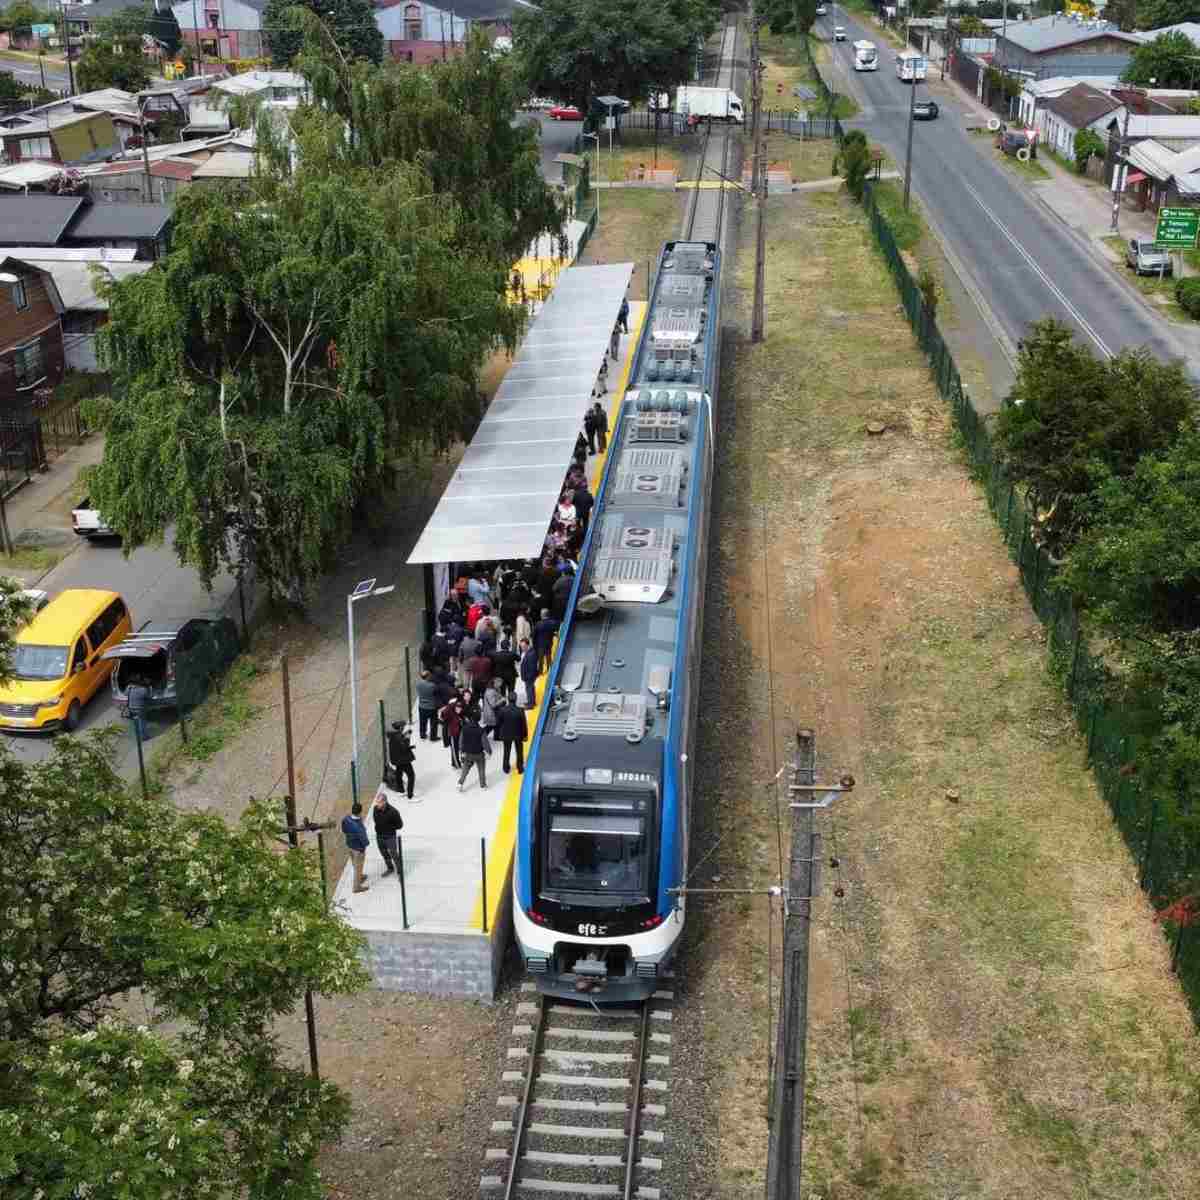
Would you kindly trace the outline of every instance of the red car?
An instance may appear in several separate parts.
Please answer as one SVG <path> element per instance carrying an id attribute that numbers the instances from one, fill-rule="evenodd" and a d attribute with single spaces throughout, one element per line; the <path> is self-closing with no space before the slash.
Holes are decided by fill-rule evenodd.
<path id="1" fill-rule="evenodd" d="M 548 110 L 548 116 L 552 119 L 562 121 L 562 120 L 579 121 L 583 119 L 582 114 L 577 107 L 569 105 L 556 105 Z"/>

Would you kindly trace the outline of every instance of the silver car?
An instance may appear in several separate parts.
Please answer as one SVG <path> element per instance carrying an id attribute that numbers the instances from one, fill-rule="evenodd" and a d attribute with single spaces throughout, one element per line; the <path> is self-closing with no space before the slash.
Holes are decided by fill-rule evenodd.
<path id="1" fill-rule="evenodd" d="M 1173 275 L 1173 268 L 1169 252 L 1160 249 L 1152 239 L 1134 238 L 1129 240 L 1126 250 L 1126 265 L 1132 268 L 1139 275 Z"/>

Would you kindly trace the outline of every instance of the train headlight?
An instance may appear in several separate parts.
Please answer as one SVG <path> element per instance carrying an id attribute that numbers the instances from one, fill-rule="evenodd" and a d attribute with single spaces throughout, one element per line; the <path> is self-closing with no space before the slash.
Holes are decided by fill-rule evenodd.
<path id="1" fill-rule="evenodd" d="M 656 914 L 640 923 L 643 929 L 652 929 L 657 927 L 663 923 L 664 917 L 660 915 Z"/>

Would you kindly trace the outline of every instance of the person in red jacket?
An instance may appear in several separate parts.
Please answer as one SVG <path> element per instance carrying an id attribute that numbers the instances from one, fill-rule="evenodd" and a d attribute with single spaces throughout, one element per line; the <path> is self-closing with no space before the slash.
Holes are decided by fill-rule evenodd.
<path id="1" fill-rule="evenodd" d="M 485 602 L 480 601 L 471 605 L 467 613 L 466 628 L 468 633 L 474 636 L 477 624 L 481 617 L 490 612 L 490 606 Z"/>

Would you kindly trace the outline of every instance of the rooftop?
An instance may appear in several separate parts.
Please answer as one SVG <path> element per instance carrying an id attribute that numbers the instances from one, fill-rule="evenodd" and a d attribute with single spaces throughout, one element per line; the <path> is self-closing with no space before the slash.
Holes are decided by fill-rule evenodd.
<path id="1" fill-rule="evenodd" d="M 1105 37 L 1128 43 L 1131 49 L 1140 45 L 1142 40 L 1139 35 L 1121 32 L 1116 26 L 1101 22 L 1077 22 L 1061 14 L 1025 21 L 1009 21 L 1005 40 L 1031 53 L 1037 54 Z"/>
<path id="2" fill-rule="evenodd" d="M 78 111 L 61 103 L 51 106 L 11 115 L 0 121 L 0 134 L 6 137 L 18 135 L 27 136 L 46 133 L 105 115 L 102 111 Z"/>
<path id="3" fill-rule="evenodd" d="M 1108 114 L 1122 108 L 1121 102 L 1104 92 L 1085 83 L 1080 83 L 1061 94 L 1049 100 L 1045 110 L 1059 117 L 1075 129 L 1083 129 Z"/>
<path id="4" fill-rule="evenodd" d="M 105 203 L 92 205 L 76 222 L 69 231 L 71 239 L 127 238 L 132 239 L 157 237 L 172 218 L 170 205 L 133 203 Z"/>
<path id="5" fill-rule="evenodd" d="M 1133 138 L 1195 139 L 1200 142 L 1200 116 L 1135 115 L 1130 117 L 1128 124 L 1128 135 Z"/>
<path id="6" fill-rule="evenodd" d="M 254 95 L 273 88 L 289 89 L 299 92 L 305 92 L 309 89 L 305 78 L 298 73 L 287 71 L 273 71 L 257 70 L 243 73 L 219 81 L 213 84 L 213 90 L 231 95 Z"/>
<path id="7" fill-rule="evenodd" d="M 61 297 L 64 311 L 108 311 L 108 303 L 95 293 L 94 264 L 117 280 L 148 271 L 153 264 L 145 262 L 104 262 L 95 259 L 86 261 L 66 261 L 46 259 L 24 254 L 20 259 L 50 274 Z"/>
<path id="8" fill-rule="evenodd" d="M 57 176 L 63 169 L 60 165 L 41 161 L 28 161 L 0 167 L 0 188 L 22 188 L 47 182 Z"/>
<path id="9" fill-rule="evenodd" d="M 0 246 L 55 246 L 85 203 L 81 197 L 25 196 L 0 197 Z"/>
<path id="10" fill-rule="evenodd" d="M 254 173 L 255 156 L 244 152 L 224 150 L 215 152 L 207 161 L 196 168 L 191 176 L 193 180 L 219 178 L 248 178 Z"/>
<path id="11" fill-rule="evenodd" d="M 1102 76 L 1056 76 L 1041 80 L 1025 80 L 1023 90 L 1039 98 L 1060 95 L 1080 83 L 1085 83 L 1100 90 L 1108 90 L 1119 82 L 1118 75 L 1106 75 Z"/>

